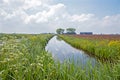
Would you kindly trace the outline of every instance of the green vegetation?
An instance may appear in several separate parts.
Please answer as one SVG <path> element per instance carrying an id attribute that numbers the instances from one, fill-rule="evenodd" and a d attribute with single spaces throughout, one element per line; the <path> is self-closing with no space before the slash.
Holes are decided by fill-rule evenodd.
<path id="1" fill-rule="evenodd" d="M 94 55 L 99 58 L 105 60 L 109 60 L 113 61 L 120 60 L 120 40 L 103 40 L 93 39 L 89 38 L 91 39 L 87 38 L 82 38 L 71 36 L 65 35 L 61 35 L 60 37 L 73 46 L 79 49 L 80 49 L 84 50 L 93 55 Z"/>
<path id="2" fill-rule="evenodd" d="M 60 62 L 54 62 L 53 58 L 52 57 L 49 53 L 45 51 L 45 47 L 47 43 L 49 40 L 53 35 L 49 34 L 39 34 L 35 35 L 25 34 L 0 34 L 0 79 L 3 80 L 119 80 L 120 78 L 120 74 L 119 76 L 120 70 L 120 65 L 118 64 L 112 65 L 112 67 L 109 63 L 103 64 L 100 63 L 99 66 L 92 67 L 89 63 L 87 68 L 85 67 L 83 68 L 79 65 L 75 65 L 73 61 L 73 63 L 65 62 L 61 64 Z"/>
<path id="3" fill-rule="evenodd" d="M 76 34 L 75 31 L 77 30 L 74 28 L 67 28 L 66 30 L 68 34 Z"/>
<path id="4" fill-rule="evenodd" d="M 66 33 L 64 33 L 65 30 L 61 28 L 57 28 L 59 29 L 56 29 L 56 33 L 59 34 L 76 34 L 75 30 L 76 32 L 76 29 L 74 28 L 68 28 L 66 29 Z"/>
<path id="5" fill-rule="evenodd" d="M 64 33 L 64 29 L 60 28 L 56 30 L 57 34 L 63 34 Z"/>
<path id="6" fill-rule="evenodd" d="M 8 35 L 6 34 L 1 37 L 1 41 L 4 42 L 3 46 L 0 46 L 0 77 L 4 80 L 39 80 L 39 79 L 43 80 L 46 76 L 47 74 L 51 72 L 51 68 L 52 69 L 50 65 L 53 64 L 53 60 L 51 56 L 44 50 L 46 49 L 44 49 L 47 42 L 52 36 L 52 35 L 34 35 Z"/>

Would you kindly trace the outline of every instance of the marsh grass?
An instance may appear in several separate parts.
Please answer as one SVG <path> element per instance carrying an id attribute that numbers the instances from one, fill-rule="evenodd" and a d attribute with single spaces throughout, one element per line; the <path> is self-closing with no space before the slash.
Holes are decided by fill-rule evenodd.
<path id="1" fill-rule="evenodd" d="M 120 65 L 118 64 L 112 66 L 109 63 L 105 64 L 100 63 L 99 65 L 93 67 L 89 61 L 87 67 L 83 67 L 80 65 L 76 65 L 73 60 L 73 62 L 66 61 L 62 63 L 58 62 L 55 62 L 52 57 L 49 53 L 45 51 L 45 46 L 49 40 L 53 35 L 47 34 L 30 35 L 22 34 L 11 35 L 9 34 L 2 34 L 2 36 L 0 39 L 6 43 L 0 48 L 0 79 L 3 80 L 119 80 L 120 78 L 119 71 L 120 73 Z M 15 40 L 17 39 L 21 39 L 19 42 Z"/>

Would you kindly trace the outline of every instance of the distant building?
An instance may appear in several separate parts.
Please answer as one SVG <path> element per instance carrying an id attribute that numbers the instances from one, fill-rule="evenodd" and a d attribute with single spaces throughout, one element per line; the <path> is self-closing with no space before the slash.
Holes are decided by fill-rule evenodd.
<path id="1" fill-rule="evenodd" d="M 92 35 L 94 33 L 92 32 L 80 32 L 81 35 Z"/>

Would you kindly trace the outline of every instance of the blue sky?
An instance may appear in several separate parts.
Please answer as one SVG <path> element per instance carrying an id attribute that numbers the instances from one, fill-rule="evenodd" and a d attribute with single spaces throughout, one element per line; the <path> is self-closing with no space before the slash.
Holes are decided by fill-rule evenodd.
<path id="1" fill-rule="evenodd" d="M 45 32 L 49 33 L 50 32 L 55 33 L 57 28 L 61 28 L 65 29 L 70 27 L 75 28 L 77 33 L 79 33 L 85 31 L 92 32 L 96 34 L 102 33 L 109 34 L 120 34 L 120 0 L 0 0 L 0 33 L 47 33 Z"/>
<path id="2" fill-rule="evenodd" d="M 68 11 L 73 14 L 76 13 L 80 14 L 83 13 L 91 13 L 95 14 L 99 16 L 112 15 L 119 14 L 120 12 L 120 0 L 54 0 L 57 2 L 64 3 L 67 7 Z"/>

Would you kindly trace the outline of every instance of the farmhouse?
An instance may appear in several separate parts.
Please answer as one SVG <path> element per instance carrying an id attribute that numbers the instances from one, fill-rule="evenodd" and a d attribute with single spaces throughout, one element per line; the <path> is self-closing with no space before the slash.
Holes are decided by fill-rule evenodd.
<path id="1" fill-rule="evenodd" d="M 81 35 L 92 35 L 94 33 L 92 32 L 80 32 Z"/>

